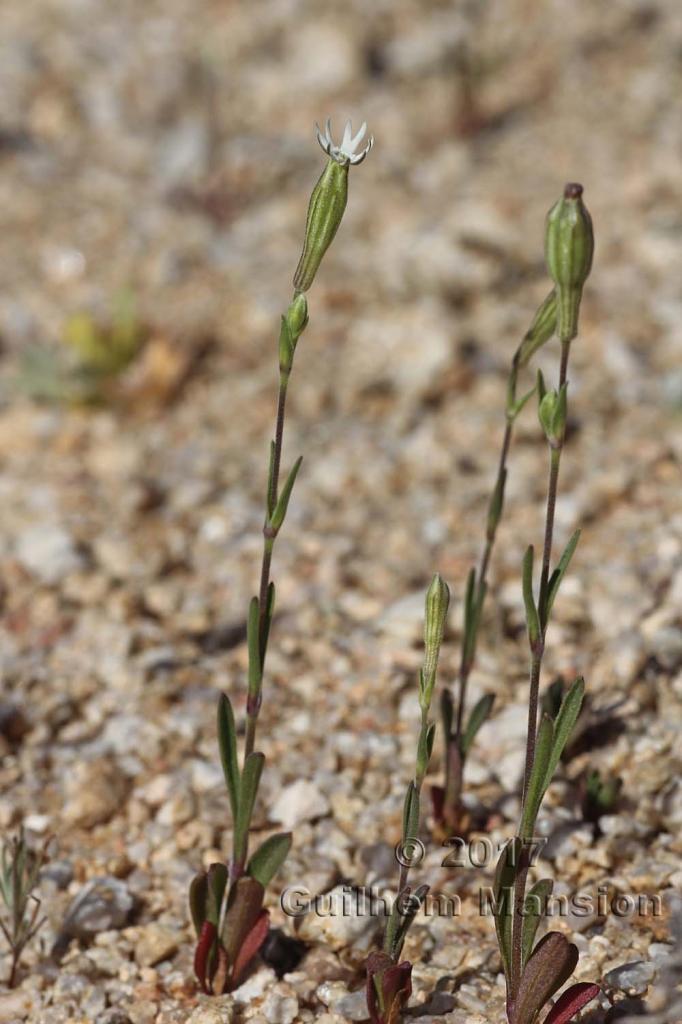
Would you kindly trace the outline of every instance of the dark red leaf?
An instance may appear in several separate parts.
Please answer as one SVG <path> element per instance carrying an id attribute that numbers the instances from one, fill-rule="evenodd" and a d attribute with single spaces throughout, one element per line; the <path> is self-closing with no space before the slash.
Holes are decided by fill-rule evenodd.
<path id="1" fill-rule="evenodd" d="M 550 1011 L 543 1024 L 568 1024 L 579 1010 L 598 995 L 601 987 L 593 983 L 576 983 L 564 992 Z"/>
<path id="2" fill-rule="evenodd" d="M 260 949 L 267 936 L 269 928 L 269 912 L 263 908 L 255 923 L 245 939 L 237 954 L 232 971 L 231 982 L 231 988 L 237 987 L 241 976 Z"/>
<path id="3" fill-rule="evenodd" d="M 194 961 L 194 968 L 195 974 L 204 993 L 210 993 L 209 979 L 207 977 L 209 957 L 211 953 L 216 936 L 217 931 L 215 925 L 205 920 L 202 926 L 198 942 L 196 947 Z"/>
<path id="4" fill-rule="evenodd" d="M 540 1011 L 549 1000 L 565 983 L 573 972 L 578 961 L 578 951 L 576 946 L 568 941 L 562 933 L 550 932 L 540 940 L 530 957 L 523 972 L 514 1004 L 514 1024 L 528 1024 L 535 1021 Z"/>
<path id="5" fill-rule="evenodd" d="M 412 965 L 408 960 L 396 965 L 385 952 L 374 951 L 366 960 L 367 980 L 367 1007 L 372 1024 L 396 1024 L 403 1008 L 409 999 L 412 991 L 411 980 Z M 377 991 L 377 985 L 381 992 L 383 1007 L 382 1011 Z"/>

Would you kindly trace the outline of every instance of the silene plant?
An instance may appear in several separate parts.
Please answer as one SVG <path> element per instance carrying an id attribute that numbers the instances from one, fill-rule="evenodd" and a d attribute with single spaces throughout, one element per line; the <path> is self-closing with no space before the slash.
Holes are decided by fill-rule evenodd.
<path id="1" fill-rule="evenodd" d="M 190 888 L 190 909 L 197 936 L 194 967 L 199 984 L 205 993 L 221 994 L 235 989 L 269 933 L 269 912 L 263 907 L 265 890 L 287 857 L 293 839 L 290 832 L 274 834 L 250 854 L 250 826 L 265 758 L 256 748 L 256 735 L 268 643 L 275 602 L 275 588 L 270 576 L 274 543 L 282 527 L 302 458 L 296 460 L 283 485 L 279 486 L 286 400 L 297 344 L 308 323 L 307 294 L 325 253 L 335 236 L 347 205 L 349 167 L 362 163 L 372 147 L 373 137 L 359 150 L 366 133 L 365 123 L 354 136 L 348 121 L 340 145 L 334 144 L 329 120 L 324 133 L 317 128 L 317 139 L 329 159 L 310 197 L 303 248 L 293 281 L 294 295 L 281 320 L 279 339 L 279 384 L 275 430 L 270 449 L 259 593 L 250 600 L 247 622 L 248 670 L 245 740 L 240 766 L 234 712 L 229 696 L 222 694 L 218 704 L 218 744 L 232 814 L 233 832 L 230 865 L 216 862 L 195 877 Z"/>
<path id="2" fill-rule="evenodd" d="M 433 579 L 426 596 L 423 664 L 418 676 L 418 696 L 421 720 L 417 746 L 414 775 L 407 788 L 403 807 L 402 834 L 398 848 L 400 867 L 397 891 L 384 931 L 382 949 L 371 953 L 366 961 L 367 981 L 366 995 L 368 1011 L 372 1024 L 395 1024 L 411 995 L 412 963 L 400 958 L 407 933 L 429 890 L 428 884 L 412 890 L 408 883 L 409 868 L 418 849 L 421 814 L 421 791 L 432 753 L 436 726 L 429 716 L 437 676 L 439 656 L 450 597 L 448 587 L 437 573 Z"/>
<path id="3" fill-rule="evenodd" d="M 548 389 L 540 374 L 538 378 L 538 415 L 549 449 L 549 476 L 546 513 L 539 582 L 536 590 L 533 571 L 534 547 L 528 547 L 523 562 L 522 583 L 530 656 L 528 728 L 520 823 L 516 837 L 504 847 L 498 862 L 494 885 L 496 930 L 506 981 L 508 1024 L 535 1024 L 546 1006 L 571 976 L 578 962 L 578 948 L 560 932 L 550 931 L 536 943 L 536 935 L 554 885 L 550 879 L 540 879 L 527 889 L 528 873 L 537 843 L 533 835 L 540 807 L 581 709 L 584 690 L 583 678 L 578 678 L 568 690 L 555 717 L 543 712 L 538 726 L 539 690 L 547 629 L 553 605 L 579 539 L 579 531 L 573 535 L 556 566 L 552 569 L 552 544 L 560 465 L 566 432 L 568 381 L 567 371 L 571 343 L 576 336 L 583 286 L 591 269 L 594 245 L 591 218 L 583 203 L 581 185 L 568 184 L 562 197 L 548 213 L 545 244 L 546 262 L 555 286 L 556 303 L 555 324 L 562 351 L 557 388 Z M 544 1018 L 543 1024 L 567 1024 L 600 990 L 595 983 L 577 983 L 566 989 Z"/>

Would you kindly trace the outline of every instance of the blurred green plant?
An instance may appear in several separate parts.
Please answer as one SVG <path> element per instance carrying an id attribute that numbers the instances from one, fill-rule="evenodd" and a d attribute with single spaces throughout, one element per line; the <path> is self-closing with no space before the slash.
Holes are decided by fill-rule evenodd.
<path id="1" fill-rule="evenodd" d="M 545 242 L 546 261 L 557 292 L 557 328 L 562 347 L 558 387 L 548 391 L 541 377 L 538 382 L 538 417 L 549 448 L 549 478 L 541 573 L 536 597 L 533 577 L 534 547 L 528 547 L 523 562 L 522 587 L 531 660 L 526 754 L 520 824 L 516 837 L 504 847 L 498 862 L 494 885 L 496 930 L 507 987 L 507 1016 L 509 1024 L 535 1024 L 543 1008 L 570 977 L 578 963 L 578 949 L 560 932 L 549 932 L 535 945 L 536 935 L 554 885 L 550 879 L 539 879 L 527 893 L 527 877 L 536 841 L 534 837 L 537 816 L 579 714 L 584 694 L 584 680 L 578 677 L 563 698 L 555 717 L 544 711 L 538 728 L 539 689 L 547 628 L 555 599 L 578 543 L 579 530 L 572 536 L 555 568 L 551 569 L 553 533 L 561 457 L 565 439 L 568 385 L 567 371 L 571 340 L 576 336 L 582 288 L 591 268 L 593 247 L 591 220 L 582 202 L 582 186 L 570 184 L 548 215 Z M 575 1014 L 599 993 L 599 987 L 589 982 L 572 985 L 550 1010 L 543 1024 L 568 1024 Z M 550 692 L 547 705 L 552 711 L 559 691 Z"/>
<path id="2" fill-rule="evenodd" d="M 372 952 L 366 961 L 367 981 L 367 1005 L 372 1024 L 391 1024 L 398 1019 L 411 994 L 412 963 L 400 959 L 406 935 L 429 890 L 427 885 L 420 886 L 413 892 L 407 883 L 410 868 L 419 862 L 422 850 L 419 838 L 421 791 L 432 753 L 436 726 L 429 721 L 429 713 L 437 676 L 438 664 L 449 600 L 449 589 L 439 574 L 435 574 L 426 596 L 423 666 L 419 674 L 419 701 L 421 720 L 416 756 L 414 777 L 408 785 L 404 802 L 401 840 L 397 852 L 400 868 L 398 889 L 386 926 L 381 950 Z"/>
<path id="3" fill-rule="evenodd" d="M 147 337 L 147 330 L 138 317 L 134 297 L 129 291 L 123 291 L 115 297 L 109 323 L 101 323 L 89 312 L 77 312 L 67 318 L 62 329 L 61 348 L 55 349 L 35 346 L 27 350 L 20 366 L 19 383 L 23 390 L 35 399 L 71 404 L 94 404 L 105 401 L 112 385 L 137 358 Z"/>
<path id="4" fill-rule="evenodd" d="M 582 794 L 581 809 L 584 820 L 597 826 L 602 815 L 613 814 L 619 803 L 623 782 L 621 778 L 609 773 L 603 775 L 596 769 L 591 769 L 586 773 L 581 785 Z"/>
<path id="5" fill-rule="evenodd" d="M 28 847 L 22 828 L 16 835 L 3 841 L 0 857 L 0 894 L 6 911 L 0 913 L 0 928 L 9 948 L 11 963 L 7 986 L 12 989 L 16 982 L 17 971 L 23 951 L 45 922 L 46 918 L 40 916 L 41 901 L 33 894 L 41 869 L 47 858 L 48 842 L 37 852 Z"/>
<path id="6" fill-rule="evenodd" d="M 479 730 L 491 713 L 494 701 L 493 695 L 483 694 L 467 717 L 466 702 L 469 678 L 474 667 L 480 625 L 487 592 L 487 578 L 496 538 L 503 511 L 508 470 L 507 466 L 515 421 L 534 393 L 534 387 L 518 398 L 518 380 L 520 371 L 527 367 L 533 357 L 554 335 L 557 321 L 557 288 L 553 288 L 541 304 L 513 357 L 507 380 L 505 404 L 505 428 L 500 451 L 497 475 L 488 503 L 484 542 L 478 567 L 472 567 L 467 580 L 456 698 L 446 687 L 441 694 L 441 712 L 445 758 L 444 785 L 432 787 L 432 795 L 435 818 L 441 830 L 448 836 L 467 831 L 468 824 L 462 804 L 463 784 L 466 759 Z"/>
<path id="7" fill-rule="evenodd" d="M 218 742 L 233 820 L 232 854 L 229 866 L 216 862 L 195 877 L 190 887 L 190 908 L 198 940 L 194 960 L 195 975 L 203 991 L 219 995 L 235 988 L 263 943 L 269 930 L 269 913 L 263 906 L 266 888 L 285 861 L 292 842 L 292 833 L 279 833 L 268 838 L 249 858 L 250 829 L 265 757 L 254 749 L 266 658 L 275 603 L 275 586 L 271 579 L 271 563 L 275 541 L 283 525 L 302 458 L 297 459 L 280 489 L 280 474 L 287 391 L 298 341 L 309 321 L 305 293 L 312 284 L 325 253 L 337 231 L 346 206 L 349 166 L 361 162 L 372 147 L 372 138 L 362 153 L 354 152 L 365 134 L 365 124 L 353 139 L 349 121 L 340 146 L 333 145 L 329 121 L 324 137 L 318 127 L 318 141 L 330 158 L 310 198 L 303 249 L 294 278 L 294 297 L 281 319 L 278 345 L 279 383 L 275 429 L 270 449 L 259 594 L 251 599 L 247 620 L 248 678 L 245 742 L 240 770 L 234 712 L 228 695 L 221 695 L 218 706 Z"/>

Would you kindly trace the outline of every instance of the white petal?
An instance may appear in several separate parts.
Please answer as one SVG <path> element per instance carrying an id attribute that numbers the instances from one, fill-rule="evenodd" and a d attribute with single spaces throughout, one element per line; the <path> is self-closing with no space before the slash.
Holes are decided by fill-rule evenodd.
<path id="1" fill-rule="evenodd" d="M 354 153 L 357 147 L 364 137 L 366 132 L 367 126 L 366 122 L 364 122 L 356 135 L 350 142 L 351 152 Z"/>

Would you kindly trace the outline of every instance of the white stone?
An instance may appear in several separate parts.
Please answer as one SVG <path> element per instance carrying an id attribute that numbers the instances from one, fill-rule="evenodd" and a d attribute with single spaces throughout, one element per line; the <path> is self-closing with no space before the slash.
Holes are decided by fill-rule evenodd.
<path id="1" fill-rule="evenodd" d="M 65 576 L 80 569 L 83 563 L 71 536 L 59 526 L 44 524 L 28 527 L 19 535 L 16 545 L 16 555 L 21 564 L 30 572 L 47 584 L 56 584 Z"/>
<path id="2" fill-rule="evenodd" d="M 327 798 L 314 783 L 308 780 L 301 779 L 287 786 L 282 790 L 271 811 L 273 821 L 278 822 L 290 829 L 304 822 L 321 817 L 329 812 L 330 806 Z"/>

